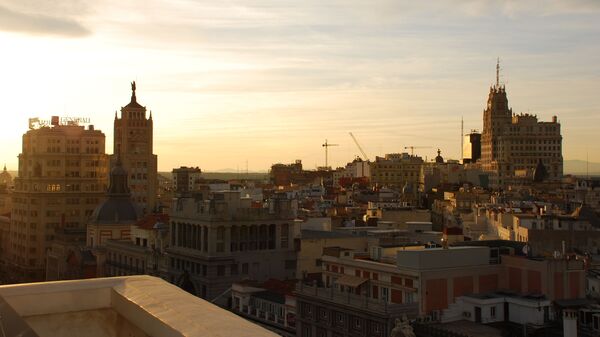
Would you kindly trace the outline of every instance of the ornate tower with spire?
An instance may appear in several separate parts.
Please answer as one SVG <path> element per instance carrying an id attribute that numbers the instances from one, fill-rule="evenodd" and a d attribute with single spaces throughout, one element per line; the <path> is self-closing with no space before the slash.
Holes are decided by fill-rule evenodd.
<path id="1" fill-rule="evenodd" d="M 501 171 L 506 169 L 506 167 L 503 168 L 499 155 L 501 148 L 501 143 L 500 139 L 502 135 L 511 126 L 512 111 L 509 107 L 505 86 L 500 83 L 500 68 L 499 58 L 496 67 L 496 84 L 490 87 L 486 108 L 483 110 L 483 124 L 481 156 L 482 168 L 487 171 Z"/>
<path id="2" fill-rule="evenodd" d="M 120 119 L 115 111 L 114 130 L 114 148 L 113 163 L 116 159 L 117 152 L 124 169 L 129 174 L 128 183 L 132 199 L 143 213 L 153 212 L 156 204 L 157 184 L 157 157 L 153 152 L 153 123 L 151 111 L 147 118 L 146 113 L 146 108 L 137 102 L 135 81 L 131 83 L 132 92 L 130 103 L 121 108 L 121 114 Z"/>
<path id="3" fill-rule="evenodd" d="M 499 59 L 496 68 L 496 83 L 490 87 L 486 108 L 483 112 L 483 131 L 481 135 L 481 157 L 480 162 L 482 170 L 494 173 L 490 181 L 492 186 L 505 187 L 524 179 L 532 179 L 537 165 L 541 163 L 548 168 L 548 179 L 557 180 L 562 177 L 562 138 L 558 121 L 555 115 L 550 122 L 538 121 L 537 116 L 528 114 L 514 114 L 509 106 L 505 86 L 500 81 L 500 67 Z"/>

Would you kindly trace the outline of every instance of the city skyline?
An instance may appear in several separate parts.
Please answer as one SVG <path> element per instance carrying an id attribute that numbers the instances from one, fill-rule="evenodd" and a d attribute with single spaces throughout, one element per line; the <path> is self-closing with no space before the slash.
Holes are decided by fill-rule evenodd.
<path id="1" fill-rule="evenodd" d="M 107 135 L 106 151 L 111 154 L 113 113 L 129 102 L 129 82 L 138 80 L 138 101 L 152 111 L 155 122 L 155 147 L 159 171 L 170 171 L 173 167 L 197 165 L 204 170 L 234 169 L 256 171 L 265 171 L 272 163 L 301 159 L 307 168 L 324 165 L 324 151 L 321 145 L 325 140 L 342 145 L 328 152 L 332 166 L 341 166 L 360 153 L 347 132 L 353 132 L 371 159 L 384 153 L 403 152 L 405 146 L 432 146 L 414 153 L 432 160 L 438 147 L 445 158 L 460 158 L 460 116 L 465 120 L 465 133 L 472 129 L 482 130 L 482 118 L 489 87 L 495 80 L 496 57 L 501 57 L 501 81 L 506 84 L 509 103 L 515 113 L 528 112 L 547 122 L 556 114 L 563 127 L 563 158 L 600 162 L 600 150 L 593 140 L 600 117 L 596 96 L 600 75 L 600 66 L 594 61 L 598 54 L 600 30 L 595 21 L 600 8 L 594 1 L 557 2 L 542 1 L 534 5 L 510 1 L 498 5 L 491 2 L 457 1 L 436 2 L 434 6 L 408 5 L 383 0 L 369 5 L 368 12 L 360 2 L 336 2 L 326 5 L 315 2 L 296 4 L 262 1 L 215 6 L 200 2 L 177 2 L 174 6 L 158 0 L 140 8 L 131 2 L 90 5 L 74 1 L 58 1 L 51 5 L 41 5 L 34 1 L 6 1 L 0 4 L 0 42 L 10 47 L 0 68 L 5 77 L 0 88 L 5 93 L 0 158 L 14 170 L 29 117 L 84 116 Z"/>

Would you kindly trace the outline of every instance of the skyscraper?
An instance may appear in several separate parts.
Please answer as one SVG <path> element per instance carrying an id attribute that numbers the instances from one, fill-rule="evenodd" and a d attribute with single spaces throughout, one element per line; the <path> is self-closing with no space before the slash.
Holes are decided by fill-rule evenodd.
<path id="1" fill-rule="evenodd" d="M 533 173 L 541 162 L 548 174 L 548 179 L 557 180 L 561 178 L 563 173 L 562 140 L 560 128 L 557 117 L 553 116 L 550 122 L 539 122 L 537 116 L 526 113 L 514 114 L 508 105 L 508 101 L 504 84 L 500 85 L 498 76 L 499 66 L 497 66 L 497 80 L 495 86 L 491 85 L 483 120 L 483 131 L 481 137 L 481 165 L 483 170 L 494 173 L 491 183 L 497 187 L 502 187 L 512 183 L 515 178 L 533 178 Z"/>
<path id="2" fill-rule="evenodd" d="M 88 218 L 96 206 L 103 198 L 107 183 L 107 157 L 105 153 L 105 135 L 91 125 L 87 129 L 74 122 L 60 123 L 58 117 L 53 117 L 53 123 L 38 128 L 34 127 L 23 136 L 22 152 L 19 156 L 19 172 L 15 182 L 11 218 L 9 246 L 6 253 L 9 270 L 15 281 L 44 281 L 46 254 L 54 238 L 55 232 L 67 228 L 84 228 Z"/>
<path id="3" fill-rule="evenodd" d="M 143 214 L 153 211 L 156 205 L 157 183 L 157 157 L 153 152 L 153 127 L 152 112 L 146 117 L 147 108 L 137 103 L 136 92 L 136 84 L 132 81 L 132 94 L 130 103 L 121 108 L 121 117 L 118 118 L 116 112 L 114 123 L 114 154 L 112 160 L 114 161 L 114 155 L 119 154 L 123 167 L 129 174 L 128 184 L 131 192 L 132 199 Z"/>

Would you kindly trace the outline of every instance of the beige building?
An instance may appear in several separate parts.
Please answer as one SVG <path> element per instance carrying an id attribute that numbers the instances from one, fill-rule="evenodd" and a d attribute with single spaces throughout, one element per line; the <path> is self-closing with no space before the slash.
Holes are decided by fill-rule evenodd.
<path id="1" fill-rule="evenodd" d="M 322 272 L 322 257 L 324 253 L 324 249 L 328 247 L 339 247 L 353 250 L 367 252 L 367 247 L 368 239 L 366 235 L 359 235 L 351 233 L 336 231 L 306 230 L 302 230 L 299 242 L 297 261 L 296 276 L 297 279 L 304 279 L 314 274 L 318 274 Z"/>
<path id="2" fill-rule="evenodd" d="M 130 103 L 121 109 L 121 117 L 118 118 L 116 112 L 114 123 L 114 155 L 119 154 L 123 164 L 124 169 L 128 172 L 129 176 L 128 184 L 131 191 L 132 199 L 136 203 L 143 214 L 150 213 L 155 209 L 158 190 L 157 163 L 157 157 L 153 152 L 153 123 L 151 111 L 148 118 L 146 118 L 146 108 L 137 102 L 135 82 L 132 82 L 132 94 Z"/>
<path id="3" fill-rule="evenodd" d="M 481 139 L 481 164 L 483 171 L 493 172 L 491 186 L 500 187 L 513 183 L 515 179 L 524 178 L 533 179 L 535 170 L 541 163 L 546 171 L 543 178 L 551 180 L 559 180 L 563 173 L 562 140 L 560 125 L 555 115 L 550 122 L 538 121 L 537 116 L 529 114 L 514 114 L 508 104 L 505 86 L 496 83 L 490 90 L 486 108 L 484 112 L 484 124 Z"/>
<path id="4" fill-rule="evenodd" d="M 71 122 L 61 125 L 56 116 L 51 125 L 30 129 L 23 137 L 22 152 L 19 156 L 19 168 L 18 177 L 14 180 L 13 204 L 11 216 L 10 239 L 7 257 L 10 272 L 15 282 L 44 280 L 46 254 L 51 245 L 56 231 L 65 228 L 83 228 L 98 203 L 103 199 L 107 181 L 107 157 L 105 153 L 105 135 L 91 125 L 87 128 Z"/>
<path id="5" fill-rule="evenodd" d="M 370 178 L 371 184 L 381 186 L 393 186 L 401 188 L 405 186 L 413 191 L 417 191 L 419 183 L 419 177 L 423 160 L 421 157 L 410 155 L 407 153 L 394 153 L 392 154 L 386 154 L 385 157 L 376 157 L 375 161 L 371 163 L 370 172 Z"/>

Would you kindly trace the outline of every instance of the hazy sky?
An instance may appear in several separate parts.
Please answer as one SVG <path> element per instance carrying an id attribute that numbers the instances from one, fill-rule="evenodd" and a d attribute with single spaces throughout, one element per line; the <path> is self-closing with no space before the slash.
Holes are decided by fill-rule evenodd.
<path id="1" fill-rule="evenodd" d="M 302 159 L 308 169 L 324 163 L 323 140 L 341 145 L 330 150 L 330 162 L 340 166 L 359 153 L 347 132 L 353 132 L 370 157 L 392 152 L 403 152 L 406 145 L 431 146 L 415 152 L 432 159 L 438 146 L 446 157 L 460 157 L 460 117 L 464 116 L 466 130 L 482 128 L 482 114 L 490 84 L 495 81 L 496 57 L 501 57 L 502 77 L 514 112 L 530 112 L 547 121 L 557 114 L 563 126 L 564 159 L 600 159 L 600 0 L 535 1 L 450 0 L 446 1 L 350 0 L 280 0 L 212 1 L 170 0 L 120 1 L 38 0 L 0 0 L 0 114 L 0 160 L 15 170 L 28 117 L 57 115 L 89 117 L 107 135 L 107 151 L 112 151 L 112 123 L 115 111 L 130 101 L 130 81 L 137 80 L 138 101 L 152 111 L 155 122 L 155 148 L 161 171 L 182 165 L 196 165 L 205 170 L 245 168 L 247 159 L 250 170 L 265 170 L 273 163 Z"/>

